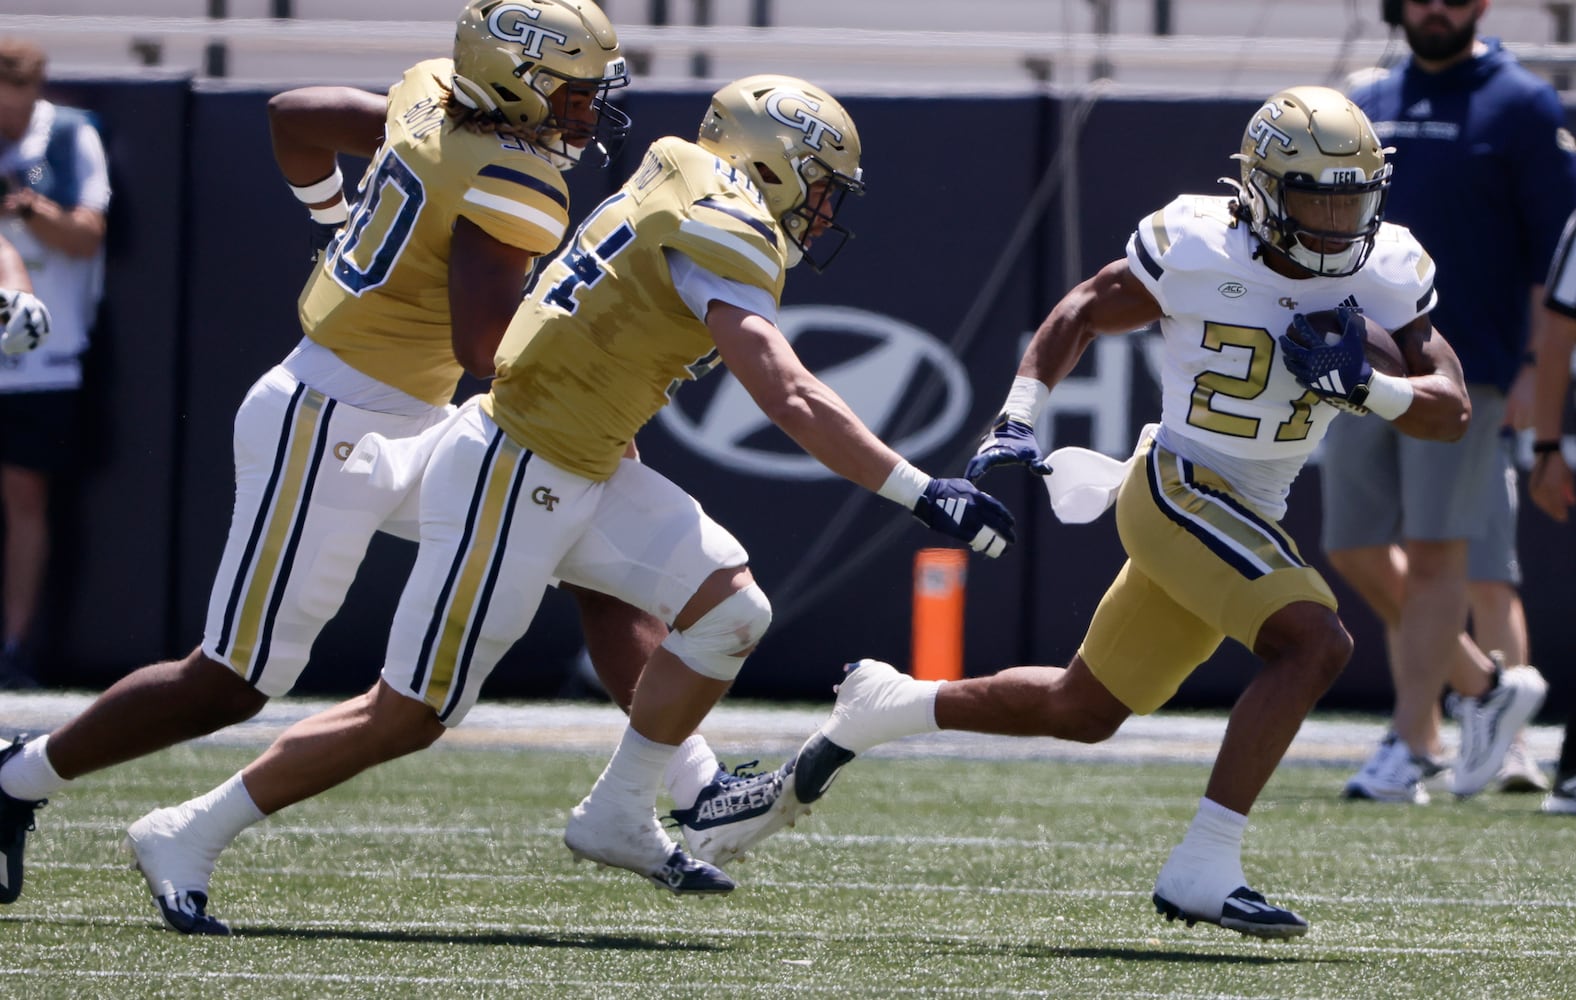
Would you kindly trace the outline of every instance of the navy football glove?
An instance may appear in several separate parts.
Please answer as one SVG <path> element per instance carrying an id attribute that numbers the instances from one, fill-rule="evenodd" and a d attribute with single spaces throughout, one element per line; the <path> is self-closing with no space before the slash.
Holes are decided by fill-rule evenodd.
<path id="1" fill-rule="evenodd" d="M 993 467 L 1011 464 L 1027 465 L 1030 471 L 1040 475 L 1048 475 L 1052 470 L 1042 459 L 1033 428 L 1027 424 L 1004 415 L 998 417 L 990 433 L 982 442 L 974 457 L 969 460 L 965 470 L 965 478 L 972 483 Z"/>
<path id="2" fill-rule="evenodd" d="M 1012 514 L 997 499 L 978 489 L 965 479 L 948 479 L 932 478 L 913 508 L 914 516 L 931 529 L 969 544 L 972 549 L 993 558 L 1001 554 L 1015 539 Z"/>
<path id="3" fill-rule="evenodd" d="M 1335 344 L 1327 344 L 1323 335 L 1314 329 L 1301 312 L 1293 316 L 1292 329 L 1279 338 L 1285 366 L 1301 384 L 1326 398 L 1361 407 L 1369 395 L 1369 383 L 1374 371 L 1363 353 L 1366 336 L 1364 319 L 1360 310 L 1342 306 L 1336 308 L 1343 331 Z"/>
<path id="4" fill-rule="evenodd" d="M 314 220 L 310 224 L 310 242 L 311 258 L 314 263 L 320 261 L 328 249 L 340 227 L 340 224 L 321 223 Z"/>

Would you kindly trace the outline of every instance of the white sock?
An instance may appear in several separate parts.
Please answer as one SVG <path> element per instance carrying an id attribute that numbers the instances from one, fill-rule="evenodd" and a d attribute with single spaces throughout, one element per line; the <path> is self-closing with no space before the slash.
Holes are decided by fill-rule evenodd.
<path id="1" fill-rule="evenodd" d="M 694 733 L 680 745 L 666 767 L 663 780 L 675 807 L 679 809 L 692 808 L 701 790 L 709 784 L 717 772 L 719 765 L 714 753 L 703 736 Z"/>
<path id="2" fill-rule="evenodd" d="M 857 754 L 894 739 L 939 731 L 935 716 L 936 697 L 943 681 L 921 681 L 905 677 L 899 682 L 886 685 L 879 692 L 879 698 L 873 695 L 856 711 L 845 711 L 846 706 L 840 705 L 821 729 L 822 734 L 833 743 Z"/>
<path id="3" fill-rule="evenodd" d="M 674 745 L 659 744 L 640 735 L 631 725 L 626 727 L 618 747 L 588 796 L 588 800 L 620 795 L 630 797 L 653 809 L 655 805 L 655 794 L 667 766 L 679 748 Z"/>
<path id="4" fill-rule="evenodd" d="M 25 744 L 20 752 L 13 755 L 0 769 L 0 791 L 15 798 L 27 801 L 43 800 L 70 782 L 57 774 L 48 758 L 46 750 L 48 736 L 44 735 Z"/>
<path id="5" fill-rule="evenodd" d="M 265 816 L 254 803 L 242 780 L 241 773 L 237 773 L 207 793 L 184 804 L 190 809 L 190 821 L 186 828 L 197 844 L 206 847 L 222 849 L 234 840 L 243 830 L 263 820 Z"/>
<path id="6" fill-rule="evenodd" d="M 1182 842 L 1182 846 L 1211 855 L 1227 855 L 1240 860 L 1241 844 L 1247 823 L 1247 817 L 1224 807 L 1206 797 L 1200 800 L 1199 807 Z"/>

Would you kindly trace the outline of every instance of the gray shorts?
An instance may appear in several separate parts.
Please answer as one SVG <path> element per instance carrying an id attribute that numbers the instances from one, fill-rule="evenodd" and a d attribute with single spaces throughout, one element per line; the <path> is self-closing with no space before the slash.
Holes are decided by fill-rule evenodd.
<path id="1" fill-rule="evenodd" d="M 1516 436 L 1508 430 L 1499 435 L 1498 464 L 1484 536 L 1469 543 L 1469 579 L 1474 582 L 1500 582 L 1519 587 L 1523 579 L 1516 544 L 1519 503 L 1518 491 L 1519 471 L 1516 462 Z"/>
<path id="2" fill-rule="evenodd" d="M 1403 435 L 1382 418 L 1342 416 L 1333 422 L 1322 446 L 1321 483 L 1323 515 L 1321 541 L 1326 551 L 1392 544 L 1408 540 L 1466 539 L 1482 550 L 1481 565 L 1487 575 L 1478 577 L 1479 555 L 1473 557 L 1473 579 L 1501 579 L 1509 568 L 1520 574 L 1514 558 L 1514 505 L 1507 490 L 1507 474 L 1515 476 L 1508 443 L 1500 434 L 1506 402 L 1504 394 L 1490 385 L 1469 386 L 1473 415 L 1466 435 L 1458 442 L 1423 441 Z"/>

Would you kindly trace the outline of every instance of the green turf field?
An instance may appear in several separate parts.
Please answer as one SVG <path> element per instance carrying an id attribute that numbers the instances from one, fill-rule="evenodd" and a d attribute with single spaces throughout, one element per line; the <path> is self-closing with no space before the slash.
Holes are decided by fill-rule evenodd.
<path id="1" fill-rule="evenodd" d="M 39 814 L 25 896 L 0 912 L 0 997 L 254 997 L 1259 997 L 1363 1000 L 1576 997 L 1576 818 L 1539 815 L 1536 797 L 1492 794 L 1459 804 L 1440 794 L 1427 809 L 1345 803 L 1334 797 L 1346 771 L 1314 766 L 1283 767 L 1255 812 L 1243 861 L 1256 887 L 1311 919 L 1311 935 L 1295 943 L 1260 943 L 1214 927 L 1164 923 L 1148 902 L 1154 873 L 1191 815 L 1206 774 L 1204 765 L 874 758 L 852 764 L 813 817 L 731 871 L 742 885 L 728 898 L 678 900 L 626 873 L 573 864 L 558 838 L 567 810 L 595 779 L 605 753 L 442 747 L 383 768 L 248 832 L 225 858 L 214 879 L 212 910 L 237 928 L 233 939 L 187 939 L 159 930 L 141 880 L 118 851 L 121 828 L 136 816 L 221 780 L 253 755 L 252 749 L 203 746 L 179 748 L 88 780 Z"/>

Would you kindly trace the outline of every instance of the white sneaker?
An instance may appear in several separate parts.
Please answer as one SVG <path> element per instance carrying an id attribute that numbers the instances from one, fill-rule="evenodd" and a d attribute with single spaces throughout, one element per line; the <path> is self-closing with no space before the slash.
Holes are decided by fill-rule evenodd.
<path id="1" fill-rule="evenodd" d="M 593 804 L 589 796 L 573 809 L 564 836 L 564 842 L 577 861 L 586 860 L 635 872 L 677 895 L 725 894 L 735 887 L 733 880 L 720 870 L 705 862 L 692 858 L 664 832 L 653 809 L 643 816 L 618 814 L 614 809 Z"/>
<path id="2" fill-rule="evenodd" d="M 1548 814 L 1576 814 L 1576 777 L 1569 777 L 1557 784 L 1543 802 L 1541 807 L 1541 811 Z"/>
<path id="3" fill-rule="evenodd" d="M 1527 750 L 1524 741 L 1519 739 L 1512 742 L 1496 777 L 1499 791 L 1509 793 L 1525 793 L 1546 792 L 1550 790 L 1550 781 Z"/>
<path id="4" fill-rule="evenodd" d="M 1170 921 L 1182 918 L 1189 927 L 1200 921 L 1211 923 L 1251 936 L 1274 939 L 1296 937 L 1307 933 L 1310 924 L 1295 912 L 1268 903 L 1262 895 L 1248 887 L 1239 863 L 1228 863 L 1196 857 L 1179 845 L 1171 854 L 1159 874 L 1152 897 L 1156 910 Z"/>
<path id="5" fill-rule="evenodd" d="M 1346 784 L 1342 793 L 1343 798 L 1424 805 L 1431 801 L 1424 782 L 1430 763 L 1413 755 L 1407 744 L 1391 732 L 1386 735 L 1367 762 Z"/>
<path id="6" fill-rule="evenodd" d="M 1461 742 L 1454 768 L 1453 792 L 1461 798 L 1476 794 L 1494 780 L 1516 735 L 1541 706 L 1547 691 L 1547 683 L 1535 667 L 1517 666 L 1497 671 L 1495 685 L 1481 698 L 1458 697 L 1451 701 L 1451 714 L 1461 725 Z"/>
<path id="7" fill-rule="evenodd" d="M 887 663 L 871 659 L 863 659 L 845 666 L 845 678 L 837 689 L 837 698 L 832 715 L 819 732 L 834 745 L 856 754 L 893 739 L 933 730 L 933 698 L 936 682 L 918 681 Z"/>
<path id="8" fill-rule="evenodd" d="M 133 855 L 133 867 L 142 873 L 152 894 L 155 907 L 167 928 L 184 934 L 229 935 L 231 929 L 222 921 L 206 913 L 209 883 L 219 852 L 196 848 L 184 834 L 191 817 L 190 807 L 183 804 L 175 807 L 156 809 L 129 826 L 123 847 Z"/>

